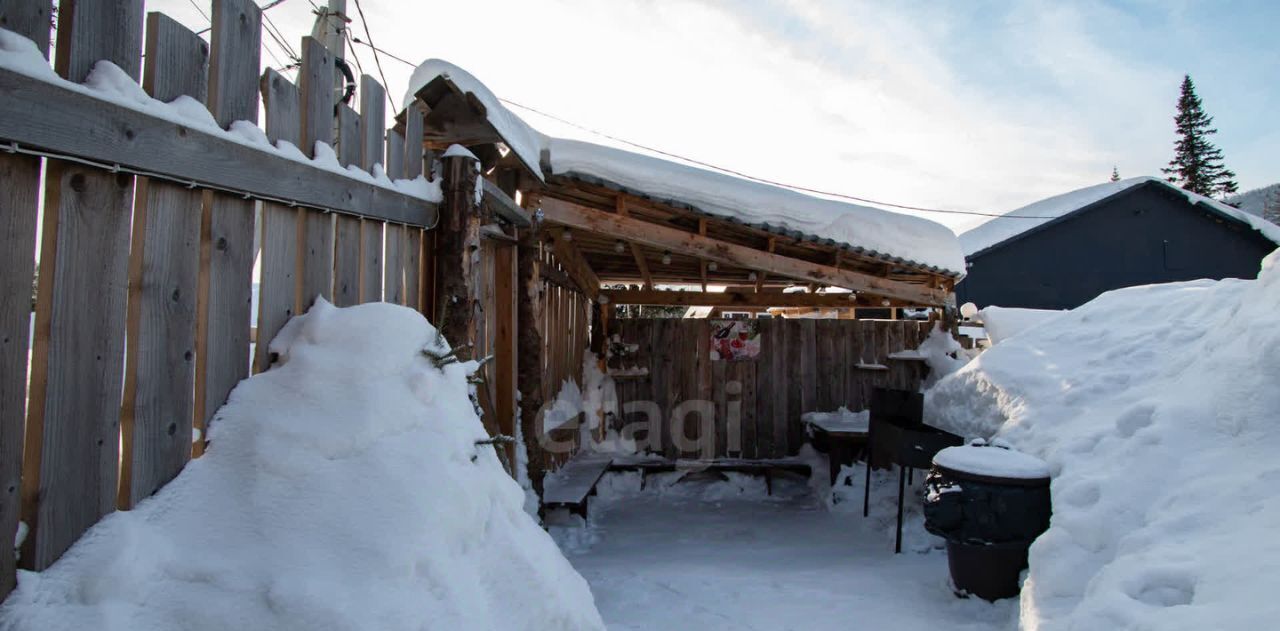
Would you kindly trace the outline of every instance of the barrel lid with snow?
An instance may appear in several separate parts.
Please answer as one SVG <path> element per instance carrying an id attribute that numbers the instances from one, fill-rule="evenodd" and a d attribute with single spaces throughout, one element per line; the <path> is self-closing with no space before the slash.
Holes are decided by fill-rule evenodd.
<path id="1" fill-rule="evenodd" d="M 962 446 L 945 448 L 937 453 L 932 461 L 935 467 L 951 473 L 998 482 L 1005 481 L 1016 484 L 1021 483 L 1046 483 L 1050 476 L 1048 464 L 1039 458 L 1006 447 L 976 444 Z"/>

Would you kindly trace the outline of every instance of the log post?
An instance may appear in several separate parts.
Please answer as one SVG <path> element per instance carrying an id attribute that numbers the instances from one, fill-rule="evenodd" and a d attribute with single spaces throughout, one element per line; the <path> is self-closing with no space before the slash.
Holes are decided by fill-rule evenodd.
<path id="1" fill-rule="evenodd" d="M 455 347 L 477 341 L 475 324 L 482 316 L 482 304 L 478 296 L 479 284 L 476 277 L 479 271 L 481 210 L 476 194 L 479 175 L 479 161 L 467 152 L 448 152 L 443 159 L 443 202 L 441 206 L 441 219 L 436 231 L 436 269 L 438 274 L 435 322 L 446 339 Z M 415 144 L 421 139 L 412 139 Z"/>
<path id="2" fill-rule="evenodd" d="M 518 327 L 517 364 L 521 431 L 527 454 L 527 475 L 533 489 L 541 499 L 543 492 L 543 480 L 546 470 L 546 453 L 541 440 L 542 434 L 543 390 L 542 386 L 544 358 L 542 297 L 543 285 L 541 274 L 542 261 L 540 225 L 536 224 L 523 232 L 517 247 L 517 311 Z M 536 207 L 536 200 L 529 200 L 526 207 Z"/>

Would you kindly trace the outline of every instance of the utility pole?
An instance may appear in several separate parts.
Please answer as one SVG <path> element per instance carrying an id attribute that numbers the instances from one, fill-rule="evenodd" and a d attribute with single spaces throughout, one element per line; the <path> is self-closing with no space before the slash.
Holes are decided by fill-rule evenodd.
<path id="1" fill-rule="evenodd" d="M 346 13 L 347 0 L 328 0 L 327 6 L 318 10 L 316 19 L 311 36 L 319 41 L 339 59 L 345 59 L 345 37 L 347 26 L 351 22 Z"/>

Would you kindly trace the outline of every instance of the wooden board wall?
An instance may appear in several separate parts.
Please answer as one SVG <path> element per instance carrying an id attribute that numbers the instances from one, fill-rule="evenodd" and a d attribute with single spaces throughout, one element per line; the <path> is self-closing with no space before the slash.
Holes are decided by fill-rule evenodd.
<path id="1" fill-rule="evenodd" d="M 917 389 L 925 374 L 922 362 L 889 359 L 891 353 L 917 347 L 929 333 L 929 324 L 916 321 L 781 319 L 759 319 L 762 347 L 757 359 L 740 361 L 710 361 L 710 320 L 672 319 L 615 319 L 609 332 L 618 334 L 622 343 L 640 346 L 633 357 L 611 360 L 611 368 L 648 368 L 649 375 L 615 378 L 621 414 L 614 428 L 632 432 L 644 426 L 647 407 L 660 414 L 661 423 L 648 423 L 648 431 L 637 431 L 635 437 L 649 441 L 651 450 L 670 458 L 713 457 L 779 458 L 795 454 L 805 440 L 801 414 L 812 411 L 831 411 L 843 406 L 854 411 L 866 409 L 873 388 Z M 672 412 L 684 412 L 683 439 L 672 434 Z M 696 401 L 708 401 L 713 419 L 700 418 Z M 857 364 L 884 364 L 888 370 L 858 369 Z M 699 440 L 709 428 L 714 434 L 704 442 Z"/>

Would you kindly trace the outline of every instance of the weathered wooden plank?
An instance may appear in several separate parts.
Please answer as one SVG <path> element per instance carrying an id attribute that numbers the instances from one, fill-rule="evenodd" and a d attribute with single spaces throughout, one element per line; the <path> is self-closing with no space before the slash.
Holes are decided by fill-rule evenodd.
<path id="1" fill-rule="evenodd" d="M 119 410 L 122 383 L 129 229 L 134 178 L 51 160 L 46 169 L 46 187 L 40 269 L 44 280 L 39 285 L 22 482 L 23 514 L 31 529 L 22 551 L 22 566 L 38 570 L 48 567 L 91 525 L 115 507 L 118 470 Z M 55 66 L 66 79 L 81 81 L 95 62 L 106 58 L 137 78 L 141 51 L 141 2 L 72 1 L 62 2 Z M 0 126 L 35 127 L 54 107 L 43 103 L 16 117 L 0 115 Z M 0 104 L 9 105 L 14 99 L 0 87 Z M 25 80 L 28 85 L 49 85 L 44 82 Z"/>
<path id="2" fill-rule="evenodd" d="M 23 156 L 0 155 L 0 242 L 6 245 L 0 249 L 0 533 L 15 533 L 19 521 L 23 439 L 26 409 L 28 345 L 32 311 L 32 297 L 40 170 L 40 159 Z M 13 546 L 0 546 L 0 600 L 15 587 L 15 560 Z M 16 9 L 0 1 L 0 11 Z M 15 14 L 0 12 L 0 16 L 9 16 L 16 22 Z"/>
<path id="3" fill-rule="evenodd" d="M 343 215 L 336 217 L 334 258 L 333 303 L 338 306 L 350 306 L 361 303 L 361 271 L 362 221 L 357 218 Z"/>
<path id="4" fill-rule="evenodd" d="M 0 253 L 0 533 L 15 532 L 19 521 L 23 436 L 25 420 L 29 329 L 31 315 L 40 168 L 40 159 L 17 155 L 0 157 L 0 241 L 8 245 Z M 0 0 L 0 27 L 32 39 L 47 57 L 50 37 L 50 1 Z M 16 558 L 12 546 L 0 546 L 0 601 L 15 587 Z"/>
<path id="5" fill-rule="evenodd" d="M 59 43 L 54 58 L 54 68 L 63 77 L 73 82 L 82 83 L 97 62 L 103 60 L 112 62 L 136 81 L 139 77 L 140 52 L 142 45 L 142 32 L 143 4 L 140 0 L 62 0 L 59 4 L 57 34 Z M 62 42 L 75 42 L 64 46 Z"/>
<path id="6" fill-rule="evenodd" d="M 156 173 L 163 173 L 180 180 L 243 191 L 262 197 L 295 201 L 299 204 L 426 226 L 435 222 L 435 205 L 382 186 L 301 166 L 297 161 L 196 128 L 162 119 L 51 83 L 35 81 L 8 69 L 0 69 L 0 140 L 77 156 L 101 162 Z"/>
<path id="7" fill-rule="evenodd" d="M 774 457 L 775 452 L 775 416 L 786 413 L 786 386 L 788 378 L 785 369 L 786 340 L 784 335 L 787 322 L 783 320 L 759 321 L 762 335 L 761 354 L 757 360 L 756 387 L 757 399 L 755 408 L 756 412 L 751 429 L 747 429 L 745 438 L 751 438 L 752 448 L 743 451 L 756 458 Z"/>
<path id="8" fill-rule="evenodd" d="M 265 112 L 265 131 L 270 141 L 274 144 L 284 141 L 299 147 L 302 141 L 301 123 L 302 109 L 300 94 L 297 88 L 286 78 L 269 67 L 263 73 L 260 86 Z"/>
<path id="9" fill-rule="evenodd" d="M 333 55 L 319 40 L 308 36 L 301 39 L 301 66 L 298 73 L 299 82 L 298 89 L 301 99 L 301 149 L 305 155 L 315 157 L 316 143 L 323 142 L 332 148 L 334 144 L 333 129 L 335 77 Z"/>
<path id="10" fill-rule="evenodd" d="M 517 393 L 516 377 L 517 373 L 517 336 L 518 326 L 516 305 L 517 289 L 516 246 L 509 244 L 497 244 L 494 249 L 494 300 L 493 304 L 494 322 L 493 362 L 495 407 L 499 430 L 502 434 L 515 437 L 516 433 Z M 516 463 L 515 444 L 508 444 L 506 448 L 508 463 Z"/>
<path id="11" fill-rule="evenodd" d="M 270 365 L 269 343 L 283 326 L 296 312 L 297 301 L 299 244 L 298 239 L 298 215 L 300 211 L 274 204 L 264 204 L 262 216 L 262 246 L 260 270 L 259 307 L 255 361 L 255 372 L 265 371 Z"/>
<path id="12" fill-rule="evenodd" d="M 196 312 L 202 191 L 139 178 L 134 217 L 129 296 L 125 388 L 120 416 L 122 449 L 118 507 L 127 510 L 156 491 L 181 471 L 191 454 L 195 360 Z"/>
<path id="13" fill-rule="evenodd" d="M 124 397 L 120 415 L 122 453 L 117 505 L 128 510 L 178 474 L 191 455 L 196 338 L 196 312 L 200 234 L 203 206 L 203 192 L 170 183 L 139 178 L 133 217 L 130 262 Z M 154 12 L 147 15 L 146 56 L 143 73 L 143 88 L 154 98 L 167 102 L 184 95 L 203 102 L 207 87 L 208 48 L 204 41 L 172 19 Z"/>
<path id="14" fill-rule="evenodd" d="M 788 450 L 786 455 L 795 455 L 803 442 L 804 430 L 801 418 L 804 412 L 816 411 L 816 392 L 819 379 L 816 363 L 816 320 L 803 319 L 799 321 L 801 336 L 800 363 L 801 400 L 800 405 L 801 413 L 790 416 L 787 420 Z"/>
<path id="15" fill-rule="evenodd" d="M 383 267 L 383 242 L 385 223 L 380 221 L 364 219 L 360 222 L 361 227 L 360 260 L 360 303 L 382 301 Z"/>
<path id="16" fill-rule="evenodd" d="M 236 384 L 250 373 L 250 325 L 252 302 L 252 271 L 255 255 L 255 202 L 227 194 L 206 193 L 201 223 L 199 292 L 197 300 L 197 318 L 194 429 L 203 437 L 193 444 L 193 456 L 203 453 L 208 424 Z M 236 120 L 257 122 L 259 95 L 258 69 L 260 44 L 261 12 L 251 0 L 214 0 L 212 7 L 208 88 L 208 108 L 221 127 L 228 127 Z"/>
<path id="17" fill-rule="evenodd" d="M 403 171 L 405 179 L 413 179 L 423 174 L 423 128 L 425 112 L 421 103 L 416 101 L 407 108 L 404 138 L 404 150 Z"/>
<path id="18" fill-rule="evenodd" d="M 387 175 L 391 180 L 403 179 L 405 171 L 404 166 L 404 161 L 405 139 L 404 135 L 394 130 L 387 131 L 387 141 L 386 145 L 387 157 L 385 165 Z"/>
<path id="19" fill-rule="evenodd" d="M 261 11 L 252 0 L 212 0 L 208 97 L 209 109 L 221 127 L 228 128 L 235 120 L 246 120 L 256 124 L 258 116 L 258 81 L 260 47 Z"/>
<path id="20" fill-rule="evenodd" d="M 403 248 L 405 227 L 401 225 L 388 223 L 385 229 L 385 251 L 383 261 L 384 278 L 383 287 L 383 300 L 390 303 L 403 305 L 405 301 Z"/>
<path id="21" fill-rule="evenodd" d="M 384 88 L 371 75 L 362 75 L 360 81 L 360 106 L 362 142 L 360 164 L 362 169 L 372 172 L 375 164 L 385 164 L 384 143 L 386 95 Z"/>
<path id="22" fill-rule="evenodd" d="M 412 227 L 407 227 L 404 232 L 405 237 L 403 254 L 405 286 L 405 304 L 413 309 L 421 311 L 421 286 L 422 238 L 423 232 L 420 228 Z"/>
<path id="23" fill-rule="evenodd" d="M 332 302 L 333 297 L 334 255 L 334 216 L 329 213 L 324 213 L 305 208 L 299 215 L 302 233 L 301 301 L 299 307 L 299 313 L 304 312 L 312 306 L 318 296 Z"/>
<path id="24" fill-rule="evenodd" d="M 49 566 L 89 527 L 115 507 L 127 281 L 127 261 L 133 178 L 52 161 L 48 166 L 39 294 L 23 475 L 23 514 L 31 529 L 22 554 L 23 566 L 38 570 Z"/>
<path id="25" fill-rule="evenodd" d="M 52 3 L 47 0 L 0 0 L 0 27 L 33 40 L 43 55 L 48 56 L 50 40 L 51 12 Z"/>
<path id="26" fill-rule="evenodd" d="M 358 114 L 350 107 L 344 103 L 338 103 L 338 133 L 337 142 L 338 160 L 344 167 L 351 165 L 359 166 L 362 158 L 363 142 L 361 131 L 361 120 Z"/>

